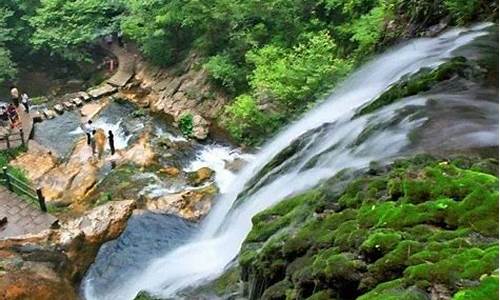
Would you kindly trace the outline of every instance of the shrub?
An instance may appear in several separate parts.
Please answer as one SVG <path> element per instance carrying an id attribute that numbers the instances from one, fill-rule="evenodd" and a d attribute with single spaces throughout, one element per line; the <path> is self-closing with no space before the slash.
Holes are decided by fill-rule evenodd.
<path id="1" fill-rule="evenodd" d="M 184 135 L 188 137 L 192 135 L 193 129 L 193 118 L 192 114 L 188 113 L 184 113 L 186 114 L 181 115 L 180 120 L 179 118 L 178 126 L 181 131 L 183 134 Z"/>
<path id="2" fill-rule="evenodd" d="M 228 55 L 217 55 L 210 58 L 204 67 L 208 72 L 210 76 L 215 82 L 229 91 L 233 93 L 237 91 L 239 87 L 244 83 L 241 83 L 245 80 L 245 76 L 241 70 L 231 60 Z"/>
<path id="3" fill-rule="evenodd" d="M 279 126 L 279 121 L 276 117 L 267 115 L 261 111 L 259 109 L 255 100 L 252 96 L 244 94 L 236 98 L 234 102 L 227 106 L 226 106 L 222 121 L 230 133 L 237 141 L 249 144 L 255 144 L 261 141 Z"/>
<path id="4" fill-rule="evenodd" d="M 309 102 L 315 101 L 317 97 L 329 89 L 347 74 L 351 68 L 349 61 L 336 57 L 336 44 L 325 30 L 320 32 L 307 34 L 306 41 L 297 45 L 291 50 L 285 49 L 271 44 L 247 54 L 247 61 L 256 66 L 250 77 L 250 84 L 257 94 L 269 93 L 292 109 L 303 108 Z"/>
<path id="5" fill-rule="evenodd" d="M 445 6 L 452 16 L 457 24 L 464 24 L 472 20 L 479 9 L 480 3 L 478 0 L 445 0 Z"/>

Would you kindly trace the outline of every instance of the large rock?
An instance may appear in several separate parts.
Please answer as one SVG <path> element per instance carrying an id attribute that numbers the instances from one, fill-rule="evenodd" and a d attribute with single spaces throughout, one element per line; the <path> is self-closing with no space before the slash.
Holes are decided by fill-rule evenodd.
<path id="1" fill-rule="evenodd" d="M 76 143 L 76 145 L 67 162 L 57 166 L 48 172 L 38 181 L 47 202 L 57 206 L 65 206 L 83 199 L 95 184 L 100 170 L 104 164 L 104 160 L 93 157 L 91 148 L 88 146 L 85 137 Z M 102 141 L 98 143 L 97 148 L 101 150 L 104 146 Z M 99 129 L 100 135 L 103 135 L 102 129 Z"/>
<path id="2" fill-rule="evenodd" d="M 199 140 L 203 140 L 207 138 L 209 133 L 210 123 L 201 116 L 202 115 L 195 114 L 193 117 L 193 129 L 192 136 L 197 139 Z"/>
<path id="3" fill-rule="evenodd" d="M 26 175 L 30 181 L 34 182 L 40 178 L 56 166 L 57 162 L 57 158 L 52 155 L 49 151 L 35 147 L 29 147 L 29 151 L 25 153 L 16 158 L 15 160 L 10 163 L 13 166 L 20 168 L 24 170 Z"/>
<path id="4" fill-rule="evenodd" d="M 136 69 L 136 80 L 141 82 L 141 87 L 150 90 L 150 94 L 148 98 L 149 106 L 153 112 L 162 112 L 173 119 L 177 119 L 180 114 L 185 111 L 191 111 L 207 120 L 215 119 L 220 113 L 230 98 L 211 87 L 207 72 L 202 68 L 197 67 L 199 64 L 199 57 L 193 54 L 188 56 L 185 60 L 170 68 L 161 69 L 148 63 L 146 60 L 139 60 Z"/>
<path id="5" fill-rule="evenodd" d="M 180 193 L 168 195 L 155 199 L 147 199 L 144 207 L 149 210 L 157 213 L 174 214 L 186 219 L 197 221 L 209 212 L 214 198 L 217 193 L 217 188 L 213 185 L 201 189 L 185 191 Z"/>
<path id="6" fill-rule="evenodd" d="M 63 223 L 59 229 L 50 229 L 36 235 L 28 235 L 0 241 L 0 299 L 67 300 L 79 299 L 78 294 L 74 288 L 94 260 L 99 248 L 104 242 L 117 238 L 125 228 L 128 219 L 135 207 L 134 201 L 121 201 L 119 202 L 112 202 L 96 208 L 79 218 Z"/>
<path id="7" fill-rule="evenodd" d="M 215 173 L 214 171 L 207 167 L 203 167 L 193 172 L 188 173 L 188 183 L 193 186 L 199 186 L 213 179 L 213 177 Z"/>
<path id="8" fill-rule="evenodd" d="M 154 162 L 156 155 L 153 150 L 151 144 L 149 143 L 150 137 L 149 133 L 146 132 L 140 136 L 138 142 L 129 149 L 121 153 L 121 162 L 127 161 L 139 166 L 143 167 L 151 165 Z"/>

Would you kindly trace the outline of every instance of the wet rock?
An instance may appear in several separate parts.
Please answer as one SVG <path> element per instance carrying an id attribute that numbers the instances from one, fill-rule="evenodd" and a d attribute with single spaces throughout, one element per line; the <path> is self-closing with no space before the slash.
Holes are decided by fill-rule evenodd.
<path id="1" fill-rule="evenodd" d="M 160 173 L 166 174 L 166 175 L 171 177 L 175 177 L 179 176 L 180 172 L 180 170 L 178 168 L 174 167 L 167 167 L 159 170 Z"/>
<path id="2" fill-rule="evenodd" d="M 213 185 L 201 189 L 186 191 L 180 193 L 167 195 L 157 199 L 150 199 L 146 201 L 145 208 L 156 213 L 163 213 L 174 214 L 189 220 L 196 221 L 206 215 L 210 210 L 214 198 L 217 193 L 217 188 Z"/>
<path id="3" fill-rule="evenodd" d="M 138 166 L 142 166 L 143 167 L 151 165 L 155 160 L 156 155 L 152 148 L 151 144 L 149 143 L 150 137 L 149 133 L 146 132 L 140 136 L 138 142 L 129 149 L 121 154 L 121 161 L 122 163 L 126 161 L 130 162 Z"/>
<path id="4" fill-rule="evenodd" d="M 247 163 L 248 162 L 240 158 L 235 158 L 234 160 L 230 161 L 225 161 L 225 169 L 235 173 L 240 171 Z"/>
<path id="5" fill-rule="evenodd" d="M 79 218 L 62 225 L 59 231 L 58 245 L 62 248 L 73 266 L 72 278 L 80 278 L 92 262 L 100 245 L 105 242 L 114 239 L 118 237 L 124 229 L 127 221 L 135 207 L 135 201 L 131 200 L 115 201 L 95 208 Z"/>
<path id="6" fill-rule="evenodd" d="M 33 122 L 38 123 L 43 121 L 44 117 L 43 113 L 42 113 L 38 111 L 32 111 L 34 112 L 30 112 L 30 115 L 33 120 Z"/>
<path id="7" fill-rule="evenodd" d="M 86 104 L 80 109 L 80 114 L 87 119 L 91 119 L 95 116 L 105 107 L 109 104 L 109 100 L 105 99 L 103 99 L 103 100 Z"/>
<path id="8" fill-rule="evenodd" d="M 203 167 L 195 171 L 188 174 L 188 183 L 193 186 L 199 186 L 207 182 L 212 179 L 215 173 L 214 171 L 207 167 Z"/>
<path id="9" fill-rule="evenodd" d="M 42 112 L 46 119 L 53 119 L 57 115 L 55 111 L 53 110 L 48 109 L 44 109 L 43 112 Z"/>
<path id="10" fill-rule="evenodd" d="M 64 109 L 69 110 L 71 110 L 75 108 L 76 107 L 75 104 L 69 101 L 64 101 L 62 105 L 63 105 Z"/>
<path id="11" fill-rule="evenodd" d="M 82 106 L 83 104 L 82 100 L 79 98 L 74 98 L 70 101 L 72 101 L 72 103 L 78 107 Z"/>
<path id="12" fill-rule="evenodd" d="M 79 97 L 83 100 L 86 101 L 86 102 L 91 100 L 91 96 L 87 93 L 83 91 L 82 91 L 78 93 Z"/>
<path id="13" fill-rule="evenodd" d="M 54 105 L 53 109 L 59 114 L 65 113 L 64 112 L 64 108 L 61 104 L 58 104 Z"/>

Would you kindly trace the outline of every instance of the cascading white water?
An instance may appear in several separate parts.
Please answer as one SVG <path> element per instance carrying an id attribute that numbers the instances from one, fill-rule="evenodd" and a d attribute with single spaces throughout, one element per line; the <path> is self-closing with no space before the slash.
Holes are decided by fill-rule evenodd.
<path id="1" fill-rule="evenodd" d="M 94 290 L 92 281 L 98 278 L 86 278 L 83 284 L 83 292 L 86 299 L 133 299 L 139 291 L 145 290 L 161 297 L 172 297 L 184 289 L 215 278 L 221 274 L 229 263 L 237 256 L 242 243 L 251 228 L 251 218 L 257 213 L 271 206 L 286 197 L 314 186 L 344 168 L 364 168 L 370 161 L 388 159 L 397 155 L 409 145 L 408 133 L 425 122 L 427 118 L 408 115 L 401 117 L 400 110 L 405 107 L 423 107 L 428 99 L 423 96 L 411 97 L 364 116 L 353 118 L 358 109 L 371 101 L 406 74 L 413 73 L 424 67 L 432 67 L 441 63 L 451 56 L 453 51 L 479 37 L 487 34 L 486 24 L 468 29 L 455 29 L 435 38 L 418 39 L 378 57 L 354 73 L 323 103 L 290 126 L 267 144 L 231 183 L 203 223 L 199 233 L 188 242 L 168 252 L 151 262 L 143 271 L 130 275 L 128 280 L 106 290 Z M 255 177 L 273 158 L 296 141 L 301 143 L 291 155 L 267 172 Z M 400 116 L 396 125 L 369 134 L 366 138 L 360 139 L 363 130 L 383 123 Z"/>

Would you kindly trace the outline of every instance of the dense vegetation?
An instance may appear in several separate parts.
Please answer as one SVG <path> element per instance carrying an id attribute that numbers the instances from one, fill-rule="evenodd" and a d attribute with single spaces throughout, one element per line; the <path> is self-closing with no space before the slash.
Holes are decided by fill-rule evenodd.
<path id="1" fill-rule="evenodd" d="M 242 1 L 156 0 L 152 1 L 52 0 L 6 0 L 0 6 L 0 81 L 15 77 L 16 63 L 27 53 L 40 52 L 72 61 L 89 60 L 89 45 L 99 42 L 101 37 L 110 33 L 122 31 L 126 38 L 138 44 L 144 55 L 156 64 L 164 66 L 179 63 L 189 52 L 196 52 L 202 59 L 201 64 L 207 71 L 214 86 L 235 99 L 218 119 L 238 141 L 253 144 L 261 141 L 283 124 L 298 115 L 319 99 L 356 66 L 379 48 L 400 38 L 417 35 L 443 20 L 451 24 L 465 24 L 475 20 L 497 20 L 497 3 L 490 0 L 442 0 L 438 1 L 380 0 L 296 0 Z"/>
<path id="2" fill-rule="evenodd" d="M 430 295 L 458 300 L 469 299 L 498 299 L 498 168 L 496 160 L 476 160 L 468 158 L 459 158 L 448 161 L 439 161 L 422 155 L 412 160 L 398 161 L 389 169 L 375 168 L 363 176 L 357 176 L 353 181 L 347 173 L 341 173 L 318 188 L 284 201 L 254 217 L 252 230 L 247 237 L 240 256 L 241 278 L 246 284 L 246 292 L 250 299 L 429 299 Z"/>

